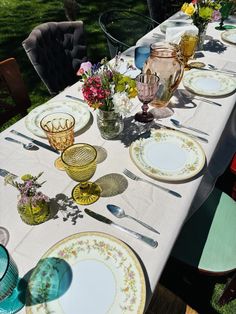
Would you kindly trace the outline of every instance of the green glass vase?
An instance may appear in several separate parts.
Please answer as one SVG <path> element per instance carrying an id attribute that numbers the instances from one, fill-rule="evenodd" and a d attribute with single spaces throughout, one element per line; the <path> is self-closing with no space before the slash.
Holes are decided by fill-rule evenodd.
<path id="1" fill-rule="evenodd" d="M 18 211 L 22 220 L 27 224 L 31 225 L 35 225 L 40 224 L 44 222 L 49 219 L 50 213 L 50 202 L 48 198 L 44 194 L 40 193 L 38 199 L 34 195 L 33 197 L 29 197 L 22 195 L 20 197 L 18 201 L 17 208 Z"/>

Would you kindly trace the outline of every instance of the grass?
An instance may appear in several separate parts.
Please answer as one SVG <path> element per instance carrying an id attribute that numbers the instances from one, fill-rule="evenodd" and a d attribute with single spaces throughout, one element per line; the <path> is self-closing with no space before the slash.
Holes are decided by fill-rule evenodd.
<path id="1" fill-rule="evenodd" d="M 50 97 L 46 88 L 37 75 L 26 55 L 21 44 L 35 26 L 48 21 L 62 21 L 66 20 L 65 13 L 62 0 L 0 0 L 0 59 L 3 60 L 11 57 L 15 57 L 19 65 L 31 99 L 33 108 L 47 101 Z M 87 35 L 88 51 L 88 57 L 92 62 L 96 62 L 109 55 L 105 38 L 98 24 L 98 18 L 100 13 L 112 7 L 122 8 L 129 8 L 148 15 L 148 11 L 146 1 L 142 0 L 105 0 L 101 1 L 93 0 L 79 0 L 78 19 L 84 22 Z M 175 278 L 167 264 L 162 279 L 167 287 L 181 297 L 194 308 L 199 309 L 201 314 L 204 312 L 203 308 L 208 310 L 207 314 L 217 313 L 222 314 L 230 314 L 236 313 L 236 301 L 232 301 L 227 305 L 221 308 L 216 305 L 216 300 L 225 283 L 215 282 L 212 290 L 212 281 L 203 281 L 208 285 L 209 295 L 205 294 L 204 302 L 200 302 L 192 297 L 196 292 L 192 291 L 186 286 L 180 284 L 181 278 Z M 0 127 L 1 131 L 19 119 L 21 117 L 16 117 Z"/>

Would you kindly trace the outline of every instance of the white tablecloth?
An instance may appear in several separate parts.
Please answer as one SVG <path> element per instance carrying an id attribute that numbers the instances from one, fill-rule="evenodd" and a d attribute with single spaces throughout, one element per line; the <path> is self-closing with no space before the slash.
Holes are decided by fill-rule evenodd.
<path id="1" fill-rule="evenodd" d="M 181 194 L 183 198 L 176 198 L 165 192 L 148 184 L 127 179 L 128 187 L 123 193 L 111 196 L 105 194 L 95 203 L 87 207 L 129 228 L 158 240 L 159 245 L 155 250 L 140 241 L 116 229 L 95 220 L 83 213 L 84 206 L 78 206 L 83 217 L 78 219 L 75 225 L 69 220 L 64 222 L 62 212 L 58 213 L 59 218 L 50 220 L 40 225 L 30 226 L 22 222 L 16 208 L 18 191 L 13 187 L 4 185 L 3 178 L 0 178 L 0 224 L 9 230 L 10 236 L 7 248 L 19 267 L 20 277 L 24 275 L 35 267 L 40 258 L 49 248 L 62 239 L 74 233 L 85 231 L 101 231 L 112 235 L 122 240 L 130 246 L 140 258 L 146 276 L 147 294 L 147 304 L 149 303 L 151 296 L 159 279 L 181 227 L 189 213 L 191 205 L 194 199 L 192 210 L 196 210 L 208 195 L 217 176 L 223 172 L 235 150 L 235 117 L 231 120 L 236 98 L 235 94 L 227 97 L 222 97 L 216 100 L 221 103 L 222 107 L 216 106 L 199 101 L 194 101 L 194 104 L 181 102 L 170 105 L 169 110 L 173 117 L 209 133 L 209 144 L 201 143 L 206 155 L 207 167 L 203 175 L 184 183 L 159 183 L 164 186 L 175 190 Z M 52 198 L 59 197 L 61 193 L 69 197 L 75 184 L 63 171 L 56 170 L 53 165 L 55 159 L 57 155 L 42 148 L 37 151 L 28 152 L 16 144 L 5 141 L 4 137 L 9 136 L 20 139 L 12 134 L 9 130 L 14 129 L 32 137 L 36 137 L 29 132 L 25 126 L 23 119 L 0 134 L 1 149 L 0 158 L 0 167 L 20 176 L 26 173 L 37 175 L 40 171 L 44 172 L 43 177 L 46 181 L 41 190 Z M 87 130 L 76 135 L 75 142 L 84 142 L 101 147 L 108 154 L 104 161 L 99 163 L 93 179 L 94 181 L 110 174 L 122 174 L 123 169 L 127 168 L 141 177 L 146 177 L 131 161 L 127 141 L 102 139 L 96 126 L 96 112 L 91 112 L 94 120 Z M 221 67 L 229 67 L 236 71 L 236 65 L 233 61 L 235 56 L 236 48 L 228 44 L 224 44 L 226 50 L 221 53 L 205 51 L 202 60 Z M 124 208 L 128 214 L 144 221 L 160 231 L 160 235 L 155 234 L 131 220 L 125 219 L 119 220 L 110 214 L 106 208 L 107 203 L 112 203 Z M 77 83 L 54 98 L 64 100 L 66 94 L 83 97 Z M 215 30 L 213 25 L 209 25 L 209 33 L 215 39 L 220 39 L 220 33 Z M 136 98 L 133 113 L 140 111 L 140 103 Z M 163 124 L 170 125 L 169 117 L 160 120 Z M 40 139 L 46 143 L 47 139 Z M 25 313 L 23 308 L 20 313 Z M 151 178 L 146 178 L 154 182 Z"/>

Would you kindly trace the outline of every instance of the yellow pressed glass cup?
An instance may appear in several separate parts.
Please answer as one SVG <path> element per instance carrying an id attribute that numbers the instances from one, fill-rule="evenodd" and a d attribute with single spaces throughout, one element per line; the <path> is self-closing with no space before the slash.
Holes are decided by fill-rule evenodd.
<path id="1" fill-rule="evenodd" d="M 81 182 L 77 185 L 76 185 L 72 191 L 72 197 L 76 203 L 83 205 L 88 205 L 93 203 L 99 199 L 101 191 L 100 187 L 97 184 L 87 181 L 95 174 L 97 162 L 96 164 L 97 153 L 96 149 L 92 146 L 88 144 L 82 143 L 78 143 L 70 146 L 65 149 L 62 153 L 61 158 L 68 176 L 72 178 L 74 181 Z"/>
<path id="2" fill-rule="evenodd" d="M 182 55 L 185 68 L 185 69 L 189 69 L 188 64 L 187 65 L 189 58 L 191 58 L 194 54 L 198 43 L 199 37 L 196 35 L 188 34 L 184 34 L 181 38 L 180 44 L 179 44 L 181 55 Z"/>
<path id="3" fill-rule="evenodd" d="M 41 120 L 40 125 L 46 135 L 51 146 L 59 151 L 63 151 L 66 148 L 74 143 L 74 130 L 75 120 L 73 116 L 67 113 L 60 112 L 56 112 L 47 115 Z M 64 167 L 60 157 L 55 160 L 55 167 L 60 170 L 64 170 Z"/>

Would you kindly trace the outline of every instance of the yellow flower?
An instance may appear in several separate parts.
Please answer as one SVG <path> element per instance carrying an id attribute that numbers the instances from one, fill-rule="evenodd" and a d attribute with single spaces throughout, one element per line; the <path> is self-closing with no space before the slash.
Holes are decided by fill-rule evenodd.
<path id="1" fill-rule="evenodd" d="M 199 17 L 200 17 L 206 20 L 210 20 L 212 16 L 213 10 L 212 8 L 208 7 L 201 7 L 199 10 Z"/>
<path id="2" fill-rule="evenodd" d="M 192 16 L 194 14 L 195 10 L 195 8 L 193 4 L 191 2 L 186 9 L 185 12 L 187 15 Z"/>
<path id="3" fill-rule="evenodd" d="M 189 4 L 185 2 L 182 6 L 181 8 L 181 12 L 182 10 L 185 14 L 185 11 L 187 8 Z"/>

